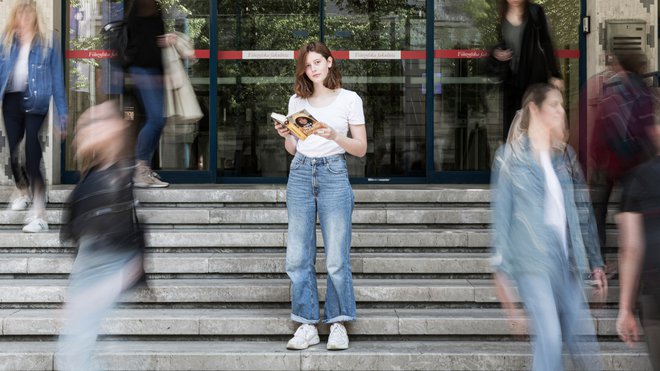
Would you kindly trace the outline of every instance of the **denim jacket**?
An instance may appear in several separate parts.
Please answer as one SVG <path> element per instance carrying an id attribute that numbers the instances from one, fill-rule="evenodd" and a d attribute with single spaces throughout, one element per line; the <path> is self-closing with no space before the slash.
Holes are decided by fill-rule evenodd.
<path id="1" fill-rule="evenodd" d="M 32 43 L 28 59 L 28 90 L 25 95 L 23 108 L 26 112 L 38 114 L 46 114 L 49 108 L 51 96 L 55 97 L 54 102 L 60 117 L 64 117 L 68 114 L 66 105 L 62 58 L 58 47 L 54 47 L 57 43 L 50 43 L 44 47 L 42 39 L 36 38 Z M 18 58 L 20 47 L 16 37 L 7 56 L 0 43 L 0 100 L 4 97 L 9 80 Z"/>
<path id="2" fill-rule="evenodd" d="M 507 144 L 498 149 L 493 165 L 491 198 L 493 233 L 492 250 L 495 269 L 514 277 L 519 273 L 533 273 L 542 270 L 552 274 L 557 262 L 551 256 L 562 253 L 561 243 L 553 229 L 545 223 L 544 205 L 546 188 L 544 171 L 533 157 L 528 137 L 524 137 L 521 151 L 516 152 Z M 562 188 L 567 224 L 567 237 L 569 269 L 575 274 L 583 275 L 593 268 L 603 266 L 598 240 L 598 235 L 587 188 L 574 150 L 569 145 L 564 152 L 557 151 L 552 154 L 552 164 Z"/>

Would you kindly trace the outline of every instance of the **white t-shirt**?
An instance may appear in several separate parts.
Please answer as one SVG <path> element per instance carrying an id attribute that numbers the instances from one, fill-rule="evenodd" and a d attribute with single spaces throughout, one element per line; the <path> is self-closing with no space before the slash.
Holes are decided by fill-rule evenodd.
<path id="1" fill-rule="evenodd" d="M 562 242 L 562 249 L 568 258 L 568 251 L 566 225 L 567 221 L 562 188 L 552 164 L 549 151 L 541 151 L 540 156 L 540 160 L 544 173 L 546 182 L 545 187 L 545 222 L 558 233 Z"/>
<path id="2" fill-rule="evenodd" d="M 364 125 L 365 121 L 362 100 L 357 93 L 342 88 L 334 101 L 328 105 L 323 107 L 313 107 L 306 98 L 301 98 L 294 94 L 290 99 L 288 106 L 288 115 L 304 108 L 318 120 L 326 124 L 335 130 L 339 135 L 347 135 L 349 129 L 349 125 Z M 296 151 L 308 157 L 325 157 L 345 153 L 345 150 L 334 141 L 315 135 L 311 135 L 304 141 L 298 140 L 296 147 Z"/>
<path id="3" fill-rule="evenodd" d="M 20 47 L 18 57 L 16 63 L 12 72 L 12 79 L 10 84 L 7 90 L 9 92 L 23 92 L 27 90 L 28 77 L 29 51 L 30 53 L 31 44 L 27 43 L 23 43 Z"/>

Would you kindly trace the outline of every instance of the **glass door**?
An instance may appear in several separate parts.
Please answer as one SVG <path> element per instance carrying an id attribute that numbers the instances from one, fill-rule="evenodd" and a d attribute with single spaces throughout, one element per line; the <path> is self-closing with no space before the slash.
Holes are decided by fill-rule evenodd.
<path id="1" fill-rule="evenodd" d="M 434 0 L 434 22 L 433 103 L 434 107 L 433 134 L 433 163 L 431 179 L 442 182 L 485 183 L 489 181 L 489 172 L 494 153 L 503 141 L 502 85 L 485 75 L 483 59 L 488 56 L 487 50 L 498 42 L 496 0 Z M 534 1 L 543 6 L 550 25 L 555 52 L 565 83 L 565 103 L 571 131 L 579 125 L 579 41 L 580 3 L 572 0 Z"/>
<path id="2" fill-rule="evenodd" d="M 303 43 L 320 39 L 319 14 L 319 3 L 314 1 L 292 0 L 265 1 L 261 0 L 220 0 L 218 4 L 218 51 L 217 84 L 218 96 L 216 104 L 218 108 L 217 127 L 217 182 L 267 182 L 271 181 L 284 182 L 288 173 L 290 158 L 284 149 L 283 142 L 274 129 L 270 117 L 271 112 L 287 113 L 288 101 L 293 92 L 294 74 L 294 53 Z"/>
<path id="3" fill-rule="evenodd" d="M 396 177 L 408 179 L 425 176 L 425 96 L 423 84 L 425 71 L 426 17 L 424 1 L 393 2 L 379 1 L 360 2 L 333 0 L 320 2 L 299 0 L 293 1 L 224 0 L 218 3 L 218 156 L 218 182 L 255 181 L 286 181 L 290 159 L 283 147 L 282 140 L 274 131 L 269 116 L 272 111 L 286 113 L 288 100 L 293 93 L 295 51 L 307 42 L 322 39 L 331 48 L 342 73 L 345 88 L 356 91 L 363 99 L 367 125 L 369 146 L 366 158 L 359 159 L 349 156 L 349 173 L 354 181 L 389 181 Z"/>
<path id="4" fill-rule="evenodd" d="M 90 106 L 113 98 L 120 103 L 126 119 L 132 121 L 137 131 L 144 120 L 140 106 L 132 92 L 133 84 L 129 76 L 110 63 L 112 52 L 106 49 L 101 34 L 101 28 L 109 22 L 123 19 L 128 0 L 67 0 L 65 10 L 67 8 L 65 44 L 66 71 L 68 76 L 70 121 L 67 143 L 72 139 L 78 117 Z M 167 182 L 211 182 L 216 180 L 209 167 L 209 111 L 210 93 L 209 84 L 210 12 L 208 0 L 162 0 L 162 5 L 166 32 L 181 32 L 190 38 L 195 50 L 196 58 L 184 61 L 184 68 L 191 82 L 204 116 L 199 122 L 185 124 L 169 119 L 161 137 L 158 148 L 152 160 L 153 167 Z M 79 167 L 74 158 L 71 146 L 65 144 L 63 154 L 63 183 L 76 182 Z"/>
<path id="5" fill-rule="evenodd" d="M 426 171 L 426 97 L 424 84 L 426 71 L 426 10 L 425 1 L 361 1 L 329 0 L 325 2 L 324 35 L 325 42 L 339 60 L 345 88 L 356 91 L 363 100 L 368 138 L 367 155 L 363 158 L 348 157 L 349 174 L 357 181 L 372 182 L 410 181 L 424 179 Z"/>

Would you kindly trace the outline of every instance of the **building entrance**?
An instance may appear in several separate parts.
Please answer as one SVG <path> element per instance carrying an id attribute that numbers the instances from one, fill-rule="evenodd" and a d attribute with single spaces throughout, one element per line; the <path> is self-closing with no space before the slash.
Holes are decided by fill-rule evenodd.
<path id="1" fill-rule="evenodd" d="M 346 88 L 356 91 L 363 98 L 369 143 L 367 156 L 360 159 L 349 157 L 348 164 L 352 181 L 358 183 L 460 183 L 487 182 L 491 158 L 502 136 L 501 86 L 484 75 L 482 65 L 488 48 L 495 42 L 495 0 L 454 0 L 362 1 L 338 0 L 313 1 L 301 0 L 162 0 L 167 31 L 182 31 L 193 40 L 196 58 L 184 64 L 205 117 L 192 124 L 168 123 L 160 140 L 154 166 L 165 180 L 175 183 L 238 183 L 285 182 L 290 159 L 269 120 L 270 112 L 286 112 L 288 99 L 293 92 L 295 50 L 308 41 L 322 39 L 333 51 L 341 70 Z M 72 121 L 89 106 L 110 97 L 122 100 L 128 119 L 139 125 L 142 111 L 131 93 L 132 81 L 122 78 L 122 86 L 107 84 L 117 78 L 108 70 L 109 54 L 102 46 L 100 28 L 109 21 L 122 18 L 127 1 L 99 0 L 68 0 L 66 4 L 67 52 L 71 115 Z M 568 110 L 577 102 L 579 79 L 578 29 L 580 4 L 569 0 L 543 2 L 554 33 L 559 60 L 566 78 Z M 77 166 L 69 148 L 64 153 L 64 182 L 75 181 Z"/>

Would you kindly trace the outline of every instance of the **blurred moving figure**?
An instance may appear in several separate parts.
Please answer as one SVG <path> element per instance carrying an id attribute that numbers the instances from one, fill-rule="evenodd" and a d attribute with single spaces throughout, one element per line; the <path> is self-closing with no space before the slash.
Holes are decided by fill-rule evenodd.
<path id="1" fill-rule="evenodd" d="M 164 111 L 164 93 L 162 48 L 168 47 L 176 41 L 176 37 L 166 35 L 162 15 L 161 3 L 154 0 L 134 0 L 127 11 L 128 27 L 128 36 L 127 55 L 130 62 L 128 69 L 138 98 L 146 115 L 146 121 L 138 135 L 136 150 L 137 165 L 134 177 L 135 187 L 152 188 L 168 187 L 169 183 L 162 181 L 158 175 L 151 168 L 151 162 L 166 123 Z"/>
<path id="2" fill-rule="evenodd" d="M 619 313 L 616 326 L 619 337 L 630 346 L 640 338 L 635 313 L 639 290 L 640 317 L 653 369 L 660 370 L 660 186 L 660 151 L 656 155 L 646 163 L 639 166 L 632 175 L 626 186 L 625 196 L 622 202 L 622 212 L 616 217 L 619 228 L 619 260 L 620 294 Z M 657 148 L 660 149 L 660 127 L 657 123 L 653 129 L 653 135 Z"/>
<path id="3" fill-rule="evenodd" d="M 563 90 L 564 84 L 554 53 L 554 49 L 550 36 L 550 28 L 543 7 L 528 0 L 498 0 L 500 42 L 492 50 L 491 55 L 505 67 L 502 76 L 504 84 L 503 107 L 503 116 L 504 120 L 503 133 L 505 137 L 516 113 L 520 108 L 523 94 L 529 86 L 538 83 L 549 83 Z"/>
<path id="4" fill-rule="evenodd" d="M 92 360 L 94 347 L 101 320 L 111 309 L 122 293 L 135 285 L 144 277 L 143 263 L 144 239 L 136 219 L 132 184 L 133 168 L 129 124 L 123 120 L 114 102 L 109 101 L 86 110 L 79 119 L 74 140 L 75 155 L 81 166 L 81 179 L 69 198 L 65 225 L 62 230 L 62 239 L 75 241 L 79 248 L 70 277 L 68 300 L 65 306 L 65 326 L 58 343 L 58 354 L 56 359 L 58 370 L 97 370 Z"/>
<path id="5" fill-rule="evenodd" d="M 654 96 L 640 76 L 646 60 L 644 55 L 637 53 L 618 53 L 614 57 L 610 75 L 603 83 L 602 94 L 598 101 L 595 120 L 589 143 L 589 156 L 588 161 L 589 181 L 601 248 L 601 254 L 605 260 L 606 244 L 606 219 L 609 199 L 614 185 L 621 184 L 625 192 L 625 185 L 630 174 L 636 166 L 652 157 L 654 151 L 649 132 L 654 123 Z M 606 273 L 615 273 L 616 263 L 607 263 Z"/>
<path id="6" fill-rule="evenodd" d="M 592 322 L 582 288 L 583 275 L 591 268 L 594 277 L 598 279 L 596 291 L 601 299 L 606 293 L 607 285 L 597 241 L 596 228 L 591 212 L 589 198 L 575 153 L 566 143 L 566 128 L 562 94 L 557 88 L 547 84 L 535 84 L 528 89 L 523 99 L 522 110 L 516 115 L 506 142 L 497 152 L 492 174 L 492 217 L 494 232 L 493 242 L 496 292 L 509 318 L 515 319 L 514 297 L 509 289 L 509 279 L 515 283 L 531 323 L 531 329 L 534 335 L 534 351 L 533 370 L 563 371 L 562 352 L 562 339 L 565 341 L 578 367 L 591 370 L 600 369 L 599 351 Z"/>
<path id="7" fill-rule="evenodd" d="M 17 189 L 17 195 L 9 206 L 13 210 L 26 210 L 32 204 L 28 222 L 23 228 L 24 232 L 34 233 L 48 231 L 48 225 L 45 220 L 46 188 L 44 177 L 41 171 L 42 149 L 39 134 L 49 110 L 51 97 L 54 97 L 54 102 L 59 114 L 59 133 L 66 133 L 67 109 L 65 94 L 62 60 L 57 42 L 46 35 L 46 30 L 35 1 L 20 0 L 15 2 L 5 28 L 0 38 L 0 97 L 4 122 L 10 153 L 10 166 Z M 25 138 L 25 169 L 18 163 L 22 139 Z"/>

